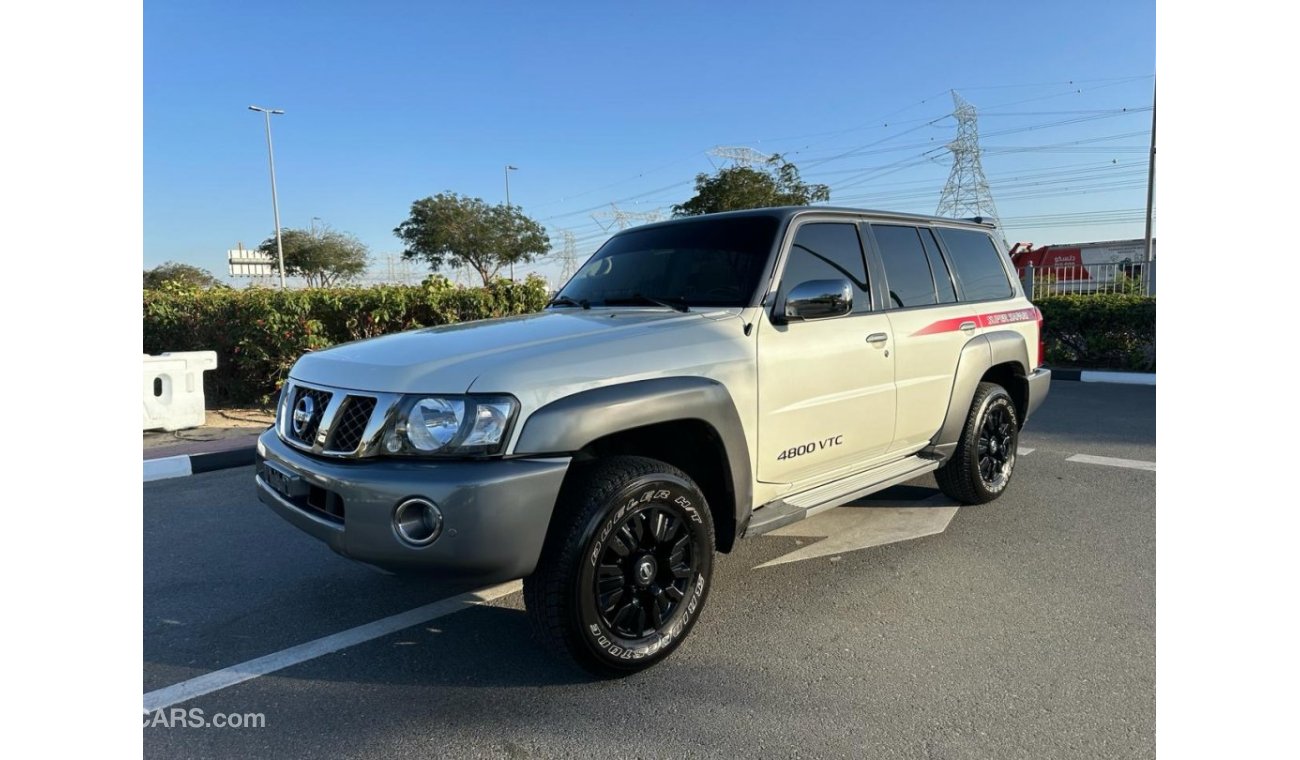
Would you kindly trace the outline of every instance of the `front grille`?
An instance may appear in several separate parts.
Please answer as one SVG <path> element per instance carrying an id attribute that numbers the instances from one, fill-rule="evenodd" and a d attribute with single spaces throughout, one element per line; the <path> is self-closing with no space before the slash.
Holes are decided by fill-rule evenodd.
<path id="1" fill-rule="evenodd" d="M 349 396 L 345 400 L 334 425 L 334 432 L 328 448 L 333 451 L 349 453 L 355 451 L 361 442 L 362 436 L 376 405 L 376 398 L 362 396 Z"/>
<path id="2" fill-rule="evenodd" d="M 290 435 L 301 443 L 311 446 L 319 428 L 323 415 L 332 396 L 331 392 L 299 386 L 296 390 L 291 404 L 288 411 L 289 417 L 287 428 Z M 306 410 L 301 405 L 304 398 L 310 398 L 311 413 L 303 425 L 299 420 L 300 413 Z"/>

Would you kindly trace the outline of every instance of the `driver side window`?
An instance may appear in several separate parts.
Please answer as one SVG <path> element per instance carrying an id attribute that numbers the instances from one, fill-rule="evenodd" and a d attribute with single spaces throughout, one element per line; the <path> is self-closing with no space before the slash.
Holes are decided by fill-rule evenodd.
<path id="1" fill-rule="evenodd" d="M 850 281 L 853 291 L 853 313 L 870 311 L 871 307 L 866 269 L 857 227 L 854 223 L 807 223 L 798 228 L 783 269 L 777 303 L 783 304 L 789 291 L 801 283 L 811 280 L 841 279 Z"/>

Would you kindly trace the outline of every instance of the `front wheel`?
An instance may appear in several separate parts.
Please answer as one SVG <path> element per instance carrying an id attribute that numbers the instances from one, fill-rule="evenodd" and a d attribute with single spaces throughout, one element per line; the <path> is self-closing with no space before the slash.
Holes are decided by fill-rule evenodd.
<path id="1" fill-rule="evenodd" d="M 1016 459 L 1019 426 L 1015 404 L 1006 389 L 994 383 L 982 382 L 978 386 L 960 439 L 952 457 L 936 471 L 936 479 L 942 493 L 963 504 L 983 504 L 998 498 L 1010 482 Z"/>
<path id="2" fill-rule="evenodd" d="M 525 604 L 537 636 L 553 651 L 569 657 L 589 672 L 605 677 L 625 675 L 648 667 L 666 658 L 690 632 L 704 606 L 711 580 L 714 538 L 708 505 L 698 487 L 684 472 L 663 462 L 642 457 L 620 456 L 598 461 L 574 473 L 563 489 L 536 571 L 524 580 Z"/>

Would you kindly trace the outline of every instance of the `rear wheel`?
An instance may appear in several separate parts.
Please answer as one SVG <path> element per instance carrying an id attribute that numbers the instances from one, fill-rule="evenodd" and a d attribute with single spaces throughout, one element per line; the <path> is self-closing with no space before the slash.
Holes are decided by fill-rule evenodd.
<path id="1" fill-rule="evenodd" d="M 978 387 L 960 439 L 953 455 L 936 473 L 936 480 L 943 493 L 956 501 L 966 504 L 982 504 L 996 499 L 1009 485 L 1016 459 L 1019 426 L 1016 409 L 1012 398 L 1003 386 L 982 381 Z"/>
<path id="2" fill-rule="evenodd" d="M 714 534 L 708 507 L 699 489 L 685 473 L 665 463 L 642 457 L 618 456 L 585 466 L 564 487 L 536 571 L 524 580 L 525 604 L 537 636 L 553 651 L 570 658 L 589 672 L 603 676 L 619 676 L 641 670 L 666 658 L 685 638 L 701 613 L 711 579 Z"/>

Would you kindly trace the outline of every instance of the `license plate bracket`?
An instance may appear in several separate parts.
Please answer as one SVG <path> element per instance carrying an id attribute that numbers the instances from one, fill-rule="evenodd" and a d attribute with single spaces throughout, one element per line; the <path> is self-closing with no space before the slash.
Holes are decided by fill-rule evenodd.
<path id="1" fill-rule="evenodd" d="M 262 466 L 262 478 L 276 492 L 288 499 L 292 499 L 304 496 L 308 493 L 309 487 L 302 477 L 270 462 L 263 461 Z"/>

